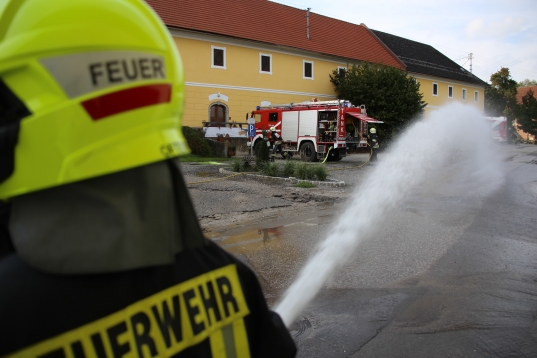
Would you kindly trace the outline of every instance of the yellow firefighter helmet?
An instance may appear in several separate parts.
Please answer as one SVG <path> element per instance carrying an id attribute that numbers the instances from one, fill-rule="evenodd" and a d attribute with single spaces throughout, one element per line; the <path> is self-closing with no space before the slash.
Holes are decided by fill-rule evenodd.
<path id="1" fill-rule="evenodd" d="M 0 145 L 3 149 L 0 155 L 0 200 L 38 190 L 124 170 L 188 153 L 189 149 L 181 131 L 181 117 L 183 109 L 184 79 L 181 61 L 175 45 L 163 23 L 143 0 L 0 0 Z"/>

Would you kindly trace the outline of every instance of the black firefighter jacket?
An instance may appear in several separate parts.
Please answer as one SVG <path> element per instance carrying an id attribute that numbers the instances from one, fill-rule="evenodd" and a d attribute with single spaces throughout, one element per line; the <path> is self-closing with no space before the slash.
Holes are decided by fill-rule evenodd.
<path id="1" fill-rule="evenodd" d="M 14 253 L 0 259 L 0 357 L 71 357 L 80 358 L 99 357 L 293 357 L 296 352 L 295 344 L 279 316 L 268 309 L 258 282 L 253 272 L 239 261 L 211 242 L 202 248 L 188 249 L 177 254 L 175 264 L 138 269 L 117 273 L 66 276 L 41 272 L 27 265 Z"/>

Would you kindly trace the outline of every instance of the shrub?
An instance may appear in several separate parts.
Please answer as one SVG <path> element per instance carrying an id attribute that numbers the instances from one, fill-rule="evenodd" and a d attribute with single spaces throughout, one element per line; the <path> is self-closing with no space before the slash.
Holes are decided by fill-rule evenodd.
<path id="1" fill-rule="evenodd" d="M 317 165 L 313 168 L 315 174 L 319 181 L 325 181 L 328 175 L 327 171 L 325 166 L 321 164 Z"/>
<path id="2" fill-rule="evenodd" d="M 309 179 L 314 179 L 316 175 L 316 173 L 315 166 L 311 165 L 306 165 L 306 178 Z"/>
<path id="3" fill-rule="evenodd" d="M 284 163 L 283 168 L 283 174 L 285 177 L 289 177 L 294 175 L 296 170 L 296 163 L 289 160 L 288 160 Z"/>
<path id="4" fill-rule="evenodd" d="M 274 177 L 279 175 L 280 169 L 279 165 L 276 163 L 267 162 L 263 167 L 261 171 L 262 174 L 269 176 Z"/>
<path id="5" fill-rule="evenodd" d="M 256 168 L 258 165 L 259 167 L 261 162 L 268 162 L 269 160 L 269 149 L 267 145 L 267 141 L 266 140 L 262 140 L 260 144 L 260 146 L 256 156 Z"/>
<path id="6" fill-rule="evenodd" d="M 307 178 L 307 165 L 304 163 L 299 163 L 296 167 L 296 175 L 298 178 L 303 180 Z"/>
<path id="7" fill-rule="evenodd" d="M 264 171 L 264 167 L 269 163 L 265 161 L 258 161 L 256 158 L 255 171 L 262 172 Z"/>
<path id="8" fill-rule="evenodd" d="M 209 145 L 205 140 L 205 139 L 201 137 L 200 132 L 187 126 L 183 126 L 182 131 L 187 143 L 191 150 L 192 154 L 198 155 L 202 157 L 212 157 L 213 155 L 212 150 Z"/>
<path id="9" fill-rule="evenodd" d="M 240 158 L 234 158 L 232 162 L 232 170 L 235 172 L 239 172 L 244 171 L 244 167 L 243 160 Z"/>
<path id="10" fill-rule="evenodd" d="M 306 188 L 311 188 L 315 187 L 315 184 L 314 184 L 310 182 L 300 182 L 294 185 L 295 187 Z"/>

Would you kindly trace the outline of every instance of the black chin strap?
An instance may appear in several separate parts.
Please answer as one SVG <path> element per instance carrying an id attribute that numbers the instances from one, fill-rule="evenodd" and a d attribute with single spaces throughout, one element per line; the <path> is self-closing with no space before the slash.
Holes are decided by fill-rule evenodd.
<path id="1" fill-rule="evenodd" d="M 180 168 L 180 163 L 178 159 L 174 158 L 167 161 L 172 179 L 174 190 L 176 208 L 178 217 L 181 218 L 178 230 L 184 248 L 197 248 L 206 245 L 206 239 L 202 232 L 201 228 L 198 221 L 196 213 Z"/>
<path id="2" fill-rule="evenodd" d="M 18 141 L 18 137 L 20 125 L 20 121 L 31 114 L 24 104 L 7 86 L 4 82 L 0 81 L 0 183 L 10 177 L 14 171 L 15 155 L 15 147 Z"/>
<path id="3" fill-rule="evenodd" d="M 5 256 L 15 251 L 14 249 L 9 232 L 8 226 L 11 209 L 11 205 L 12 204 L 0 201 L 0 259 Z"/>

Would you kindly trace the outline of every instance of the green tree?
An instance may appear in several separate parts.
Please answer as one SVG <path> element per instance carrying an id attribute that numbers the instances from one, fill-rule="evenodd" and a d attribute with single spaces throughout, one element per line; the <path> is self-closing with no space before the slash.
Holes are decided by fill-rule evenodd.
<path id="1" fill-rule="evenodd" d="M 517 119 L 518 129 L 533 135 L 537 135 L 537 100 L 534 96 L 534 92 L 531 90 L 529 90 L 526 95 L 522 97 L 522 104 L 518 108 L 517 115 Z"/>
<path id="2" fill-rule="evenodd" d="M 518 82 L 517 86 L 520 87 L 526 87 L 533 86 L 537 86 L 537 82 L 536 80 L 524 79 L 523 81 L 519 82 Z"/>
<path id="3" fill-rule="evenodd" d="M 499 71 L 491 75 L 490 79 L 491 85 L 485 89 L 485 112 L 487 116 L 494 116 L 492 117 L 504 116 L 507 118 L 508 140 L 512 140 L 512 134 L 513 122 L 519 110 L 516 97 L 517 93 L 517 82 L 511 78 L 509 69 L 502 67 Z"/>
<path id="4" fill-rule="evenodd" d="M 335 69 L 330 78 L 340 99 L 350 100 L 353 104 L 358 105 L 365 104 L 368 115 L 383 121 L 384 124 L 377 126 L 378 134 L 381 140 L 392 140 L 407 125 L 422 114 L 427 103 L 423 101 L 423 95 L 420 91 L 420 84 L 405 72 L 396 68 L 382 65 L 366 63 L 358 66 L 355 65 L 342 73 Z"/>
<path id="5" fill-rule="evenodd" d="M 514 118 L 514 110 L 516 106 L 517 82 L 511 78 L 510 72 L 508 68 L 502 68 L 499 71 L 491 75 L 490 80 L 492 86 L 485 88 L 485 113 L 489 116 L 506 116 L 511 122 Z"/>

